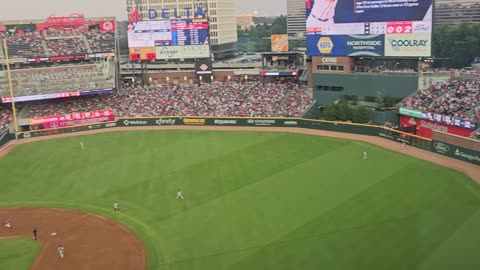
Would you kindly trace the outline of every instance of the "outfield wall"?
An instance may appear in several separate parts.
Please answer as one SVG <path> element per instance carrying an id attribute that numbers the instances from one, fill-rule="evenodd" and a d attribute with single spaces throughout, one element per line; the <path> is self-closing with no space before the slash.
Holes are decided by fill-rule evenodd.
<path id="1" fill-rule="evenodd" d="M 380 126 L 328 121 L 303 119 L 304 118 L 261 118 L 209 117 L 150 117 L 148 118 L 121 118 L 114 122 L 103 123 L 88 125 L 55 129 L 50 129 L 35 131 L 18 133 L 18 138 L 22 139 L 42 136 L 92 130 L 105 129 L 117 127 L 174 126 L 207 126 L 250 127 L 279 127 L 302 128 L 364 135 L 380 137 L 407 144 L 436 153 L 439 153 L 430 139 L 421 137 Z M 478 165 L 480 165 L 480 160 L 474 159 L 466 159 L 456 155 L 451 155 L 451 157 Z M 480 157 L 480 152 L 468 149 L 471 155 Z"/>

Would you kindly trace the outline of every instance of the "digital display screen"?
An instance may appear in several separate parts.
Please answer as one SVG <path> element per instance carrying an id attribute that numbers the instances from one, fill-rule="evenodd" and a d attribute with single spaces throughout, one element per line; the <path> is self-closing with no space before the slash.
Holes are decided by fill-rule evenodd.
<path id="1" fill-rule="evenodd" d="M 130 60 L 136 60 L 174 59 L 191 58 L 205 58 L 210 56 L 209 49 L 209 26 L 208 19 L 199 19 L 169 20 L 161 21 L 142 21 L 130 23 L 128 27 L 128 43 L 130 50 Z"/>
<path id="2" fill-rule="evenodd" d="M 432 0 L 312 0 L 306 0 L 306 15 L 307 53 L 311 56 L 390 56 L 413 57 L 429 57 L 431 53 L 432 13 Z"/>

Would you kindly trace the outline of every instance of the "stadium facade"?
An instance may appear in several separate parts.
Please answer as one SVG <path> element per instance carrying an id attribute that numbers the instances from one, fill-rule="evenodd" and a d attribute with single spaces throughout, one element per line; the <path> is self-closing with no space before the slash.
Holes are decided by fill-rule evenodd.
<path id="1" fill-rule="evenodd" d="M 306 23 L 305 19 L 306 15 L 305 0 L 287 0 L 287 31 L 288 35 L 293 36 L 301 36 L 305 35 Z"/>
<path id="2" fill-rule="evenodd" d="M 237 39 L 236 20 L 234 0 L 171 0 L 167 1 L 149 0 L 127 0 L 127 11 L 129 15 L 136 9 L 143 20 L 156 20 L 163 19 L 162 16 L 153 16 L 149 12 L 153 11 L 157 14 L 167 11 L 172 19 L 178 16 L 186 17 L 200 7 L 205 10 L 209 18 L 210 30 L 210 44 L 215 59 L 224 59 L 233 56 L 236 49 Z"/>
<path id="3" fill-rule="evenodd" d="M 436 25 L 452 24 L 456 24 L 464 22 L 480 22 L 480 1 L 476 0 L 436 0 L 435 3 L 434 21 Z"/>

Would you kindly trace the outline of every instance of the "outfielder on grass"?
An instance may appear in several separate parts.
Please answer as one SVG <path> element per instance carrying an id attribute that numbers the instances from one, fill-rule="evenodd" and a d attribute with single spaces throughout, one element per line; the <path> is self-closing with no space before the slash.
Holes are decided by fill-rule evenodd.
<path id="1" fill-rule="evenodd" d="M 179 190 L 178 189 L 176 198 L 177 200 L 180 199 L 184 200 L 184 198 L 181 190 Z"/>
<path id="2" fill-rule="evenodd" d="M 120 211 L 119 205 L 118 201 L 115 201 L 113 205 L 114 212 L 115 211 Z"/>

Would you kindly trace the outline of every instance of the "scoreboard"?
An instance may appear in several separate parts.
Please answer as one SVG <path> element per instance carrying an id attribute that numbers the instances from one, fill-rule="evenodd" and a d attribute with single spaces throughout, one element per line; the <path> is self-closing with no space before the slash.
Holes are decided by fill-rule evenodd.
<path id="1" fill-rule="evenodd" d="M 175 59 L 186 57 L 196 57 L 193 51 L 200 51 L 199 58 L 209 56 L 209 27 L 208 19 L 186 19 L 184 20 L 150 21 L 141 21 L 134 23 L 130 23 L 128 27 L 128 42 L 130 50 L 130 59 L 135 60 Z M 191 46 L 203 46 L 203 48 L 196 48 Z M 183 47 L 181 48 L 173 48 L 175 47 Z"/>

